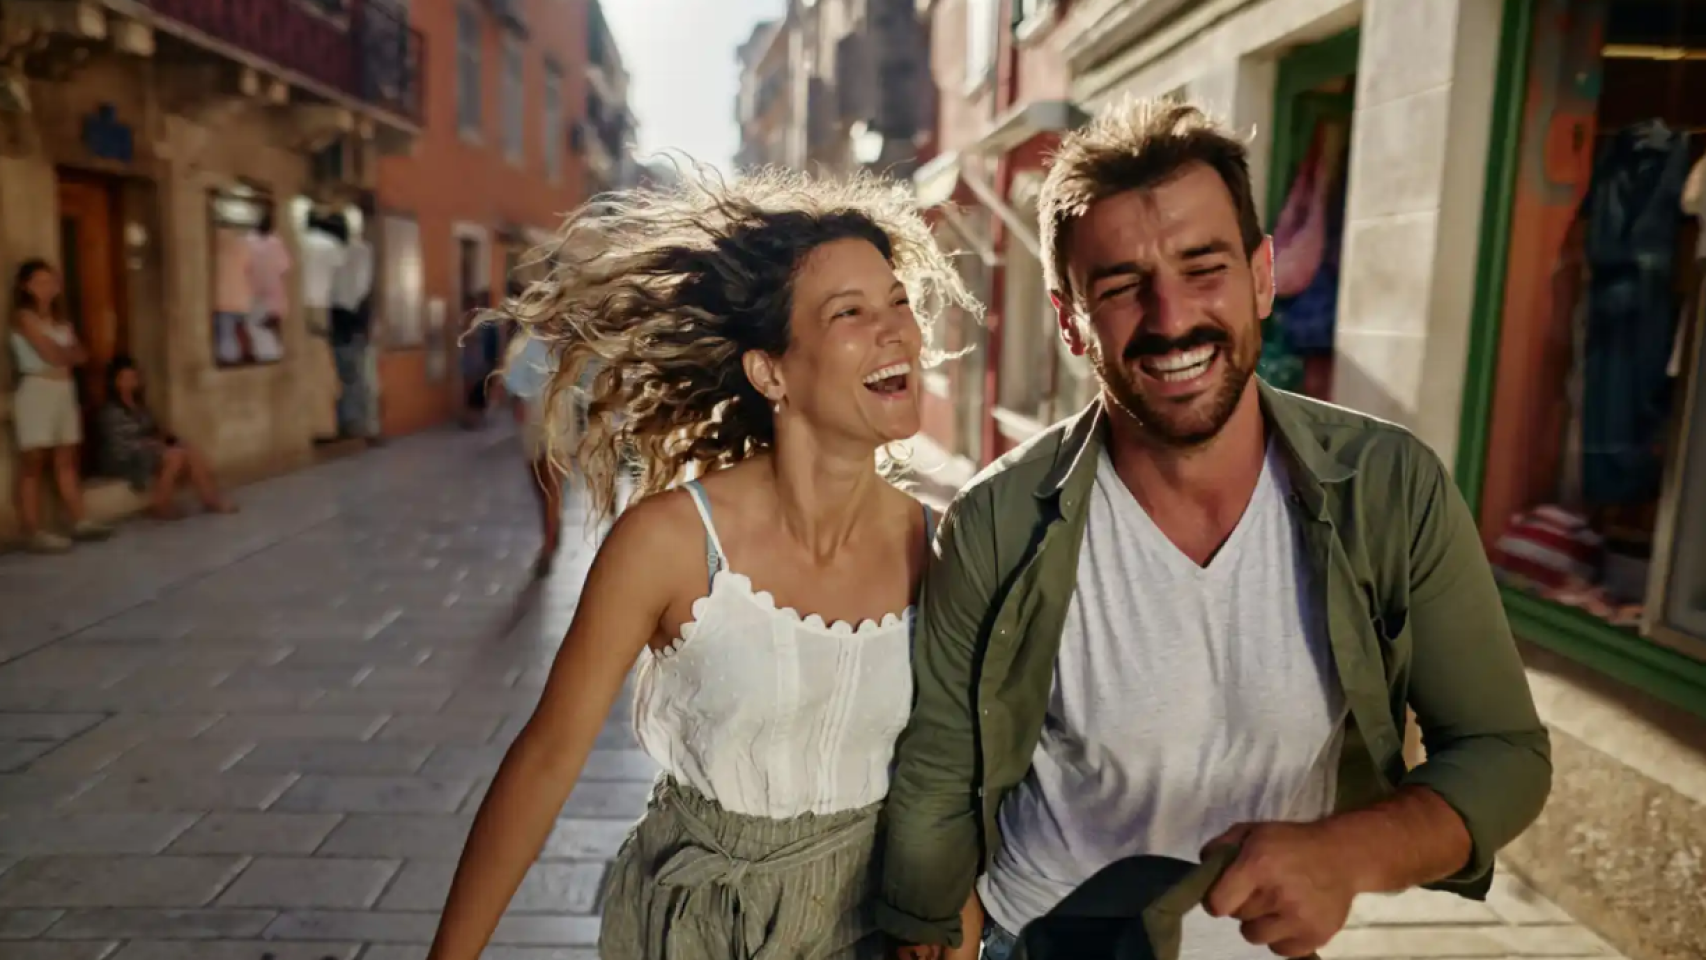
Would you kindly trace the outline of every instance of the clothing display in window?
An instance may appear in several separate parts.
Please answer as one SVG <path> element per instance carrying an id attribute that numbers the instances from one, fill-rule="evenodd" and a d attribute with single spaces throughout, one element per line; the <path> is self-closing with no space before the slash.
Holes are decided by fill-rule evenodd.
<path id="1" fill-rule="evenodd" d="M 1591 505 L 1639 504 L 1658 497 L 1663 469 L 1662 442 L 1668 422 L 1670 384 L 1667 369 L 1672 354 L 1679 308 L 1673 290 L 1679 206 L 1688 166 L 1687 137 L 1652 119 L 1618 131 L 1602 149 L 1580 211 L 1584 227 L 1584 252 L 1588 270 L 1585 330 L 1583 338 L 1581 428 L 1583 498 Z"/>

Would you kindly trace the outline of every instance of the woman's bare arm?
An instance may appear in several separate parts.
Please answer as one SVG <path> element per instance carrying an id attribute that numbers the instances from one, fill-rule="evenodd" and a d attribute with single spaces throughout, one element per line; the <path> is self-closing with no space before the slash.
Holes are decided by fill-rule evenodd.
<path id="1" fill-rule="evenodd" d="M 481 954 L 524 876 L 536 858 L 575 783 L 629 671 L 643 647 L 655 636 L 668 601 L 668 577 L 657 576 L 659 558 L 679 554 L 679 524 L 662 499 L 638 505 L 618 520 L 591 567 L 576 614 L 556 658 L 535 713 L 507 753 L 477 815 L 461 857 L 429 960 L 475 960 Z"/>
<path id="2" fill-rule="evenodd" d="M 82 363 L 81 348 L 76 346 L 69 347 L 63 346 L 49 335 L 48 321 L 32 311 L 25 309 L 16 314 L 17 330 L 42 359 L 52 366 L 68 368 Z"/>

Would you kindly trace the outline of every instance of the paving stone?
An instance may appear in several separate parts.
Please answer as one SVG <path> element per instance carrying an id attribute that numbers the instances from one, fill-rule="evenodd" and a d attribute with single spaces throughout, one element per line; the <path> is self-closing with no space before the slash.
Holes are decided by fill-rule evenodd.
<path id="1" fill-rule="evenodd" d="M 362 941 L 374 943 L 430 944 L 436 929 L 438 917 L 432 914 L 365 911 L 335 911 L 301 910 L 282 913 L 267 928 L 264 937 L 269 940 L 332 941 Z"/>
<path id="2" fill-rule="evenodd" d="M 280 908 L 365 908 L 373 905 L 400 865 L 396 860 L 368 860 L 318 857 L 314 858 L 258 858 L 227 888 L 218 901 L 221 906 L 260 906 Z"/>
<path id="3" fill-rule="evenodd" d="M 633 818 L 627 819 L 559 819 L 542 849 L 541 859 L 612 859 L 628 836 L 638 815 L 637 810 Z"/>
<path id="4" fill-rule="evenodd" d="M 14 813 L 52 810 L 79 794 L 95 781 L 94 776 L 70 777 L 49 775 L 32 770 L 27 774 L 0 774 L 0 809 Z"/>
<path id="5" fill-rule="evenodd" d="M 0 814 L 0 853 L 34 856 L 61 854 L 140 854 L 160 852 L 197 820 L 195 814 L 147 814 L 125 813 L 93 814 L 39 814 Z"/>
<path id="6" fill-rule="evenodd" d="M 642 751 L 618 749 L 595 749 L 589 756 L 581 776 L 582 781 L 635 781 L 649 783 L 655 781 L 660 771 L 658 764 Z"/>
<path id="7" fill-rule="evenodd" d="M 1615 952 L 1593 933 L 1577 925 L 1529 925 L 1518 927 L 1498 927 L 1490 931 L 1492 937 L 1505 945 L 1508 952 L 1525 957 L 1599 957 L 1614 956 Z"/>
<path id="8" fill-rule="evenodd" d="M 119 943 L 109 941 L 63 942 L 41 941 L 25 941 L 7 944 L 5 950 L 5 960 L 104 960 L 119 947 Z"/>
<path id="9" fill-rule="evenodd" d="M 63 911 L 40 909 L 25 909 L 23 910 L 0 910 L 0 940 L 23 940 L 35 938 L 44 932 L 63 915 Z"/>
<path id="10" fill-rule="evenodd" d="M 619 818 L 633 816 L 644 809 L 652 791 L 652 784 L 648 782 L 623 782 L 619 781 L 601 782 L 581 781 L 575 787 L 563 809 L 564 814 L 579 817 L 599 818 Z"/>
<path id="11" fill-rule="evenodd" d="M 32 765 L 30 772 L 34 775 L 58 777 L 84 776 L 100 771 L 123 754 L 141 745 L 161 741 L 178 741 L 195 737 L 218 719 L 216 715 L 192 714 L 154 714 L 125 712 L 115 715 L 67 742 L 51 755 Z"/>
<path id="12" fill-rule="evenodd" d="M 437 747 L 421 769 L 422 773 L 428 775 L 471 779 L 494 776 L 507 752 L 508 746 L 488 744 L 479 746 L 447 745 Z"/>
<path id="13" fill-rule="evenodd" d="M 224 939 L 257 936 L 273 918 L 274 910 L 193 909 L 184 910 L 114 909 L 76 909 L 67 911 L 47 932 L 47 938 L 75 940 L 156 938 L 178 940 Z"/>
<path id="14" fill-rule="evenodd" d="M 240 857 L 200 857 L 154 856 L 150 857 L 59 857 L 27 858 L 0 876 L 0 907 L 200 907 L 210 902 L 241 870 L 247 861 Z"/>
<path id="15" fill-rule="evenodd" d="M 515 913 L 559 913 L 588 914 L 593 911 L 604 870 L 603 863 L 537 863 L 530 868 L 509 907 Z M 405 865 L 379 903 L 380 909 L 410 911 L 418 910 L 437 912 L 443 908 L 457 864 L 454 860 L 414 861 Z"/>
<path id="16" fill-rule="evenodd" d="M 327 691 L 312 701 L 306 708 L 314 712 L 351 714 L 373 712 L 421 714 L 435 712 L 444 706 L 452 695 L 450 690 L 439 691 L 424 689 L 369 689 L 365 687 Z"/>
<path id="17" fill-rule="evenodd" d="M 454 860 L 459 857 L 473 820 L 472 815 L 376 815 L 354 814 L 345 818 L 318 849 L 319 855 L 393 858 Z"/>
<path id="18" fill-rule="evenodd" d="M 281 797 L 297 778 L 295 774 L 196 773 L 155 776 L 139 772 L 105 777 L 65 804 L 64 809 L 77 812 L 263 810 Z"/>
<path id="19" fill-rule="evenodd" d="M 233 715 L 224 717 L 206 732 L 207 736 L 220 739 L 261 741 L 284 738 L 366 740 L 379 730 L 387 720 L 384 714 L 328 714 L 294 713 L 281 715 Z"/>
<path id="20" fill-rule="evenodd" d="M 396 742 L 321 740 L 278 740 L 260 743 L 232 768 L 241 771 L 268 771 L 306 773 L 341 773 L 371 775 L 413 773 L 420 769 L 434 751 L 429 745 Z M 424 770 L 425 774 L 432 775 L 442 771 Z"/>
<path id="21" fill-rule="evenodd" d="M 355 960 L 363 945 L 357 943 L 289 943 L 267 940 L 232 940 L 210 941 L 136 940 L 124 945 L 110 960 L 260 960 L 267 955 L 277 960 Z"/>
<path id="22" fill-rule="evenodd" d="M 171 853 L 309 854 L 315 851 L 340 822 L 339 814 L 284 813 L 280 812 L 248 813 L 210 813 L 197 822 L 170 846 Z"/>
<path id="23" fill-rule="evenodd" d="M 0 739 L 21 740 L 44 740 L 61 741 L 81 733 L 106 719 L 106 713 L 46 713 L 0 712 Z"/>
<path id="24" fill-rule="evenodd" d="M 467 780 L 443 780 L 420 777 L 363 777 L 310 774 L 303 776 L 278 799 L 275 810 L 294 812 L 391 813 L 454 813 L 471 788 Z"/>
<path id="25" fill-rule="evenodd" d="M 0 740 L 0 772 L 12 772 L 23 768 L 39 757 L 53 750 L 58 744 L 52 741 L 36 740 Z"/>
<path id="26" fill-rule="evenodd" d="M 510 914 L 500 922 L 491 942 L 496 946 L 531 945 L 596 946 L 599 928 L 599 918 L 589 916 L 551 916 Z"/>
<path id="27" fill-rule="evenodd" d="M 1469 960 L 1473 958 L 1503 958 L 1508 951 L 1505 946 L 1489 934 L 1486 928 L 1408 926 L 1404 927 L 1370 927 L 1345 929 L 1320 954 L 1323 960 Z"/>
<path id="28" fill-rule="evenodd" d="M 108 777 L 124 775 L 143 775 L 152 776 L 220 773 L 231 768 L 255 746 L 251 741 L 195 740 L 167 740 L 140 744 L 119 755 L 101 769 Z"/>
<path id="29" fill-rule="evenodd" d="M 1519 878 L 1502 871 L 1495 874 L 1493 885 L 1488 895 L 1487 904 L 1500 917 L 1508 923 L 1523 925 L 1530 924 L 1571 923 L 1569 915 L 1536 892 Z"/>

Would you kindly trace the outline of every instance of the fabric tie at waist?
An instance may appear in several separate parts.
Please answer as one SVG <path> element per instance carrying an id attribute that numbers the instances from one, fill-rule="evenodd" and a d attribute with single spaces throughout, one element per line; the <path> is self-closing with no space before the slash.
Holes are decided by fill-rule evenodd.
<path id="1" fill-rule="evenodd" d="M 658 800 L 669 807 L 692 842 L 677 849 L 660 865 L 654 879 L 659 886 L 712 896 L 721 901 L 717 910 L 731 916 L 736 942 L 731 944 L 731 956 L 749 960 L 767 960 L 783 956 L 792 945 L 776 942 L 768 936 L 769 918 L 764 911 L 747 902 L 751 880 L 769 878 L 819 862 L 840 852 L 860 846 L 874 845 L 878 817 L 874 806 L 866 816 L 833 825 L 819 832 L 779 846 L 758 858 L 741 858 L 729 853 L 719 841 L 715 830 L 678 792 L 680 788 L 671 785 L 659 791 Z M 677 901 L 677 911 L 684 913 L 691 896 Z"/>

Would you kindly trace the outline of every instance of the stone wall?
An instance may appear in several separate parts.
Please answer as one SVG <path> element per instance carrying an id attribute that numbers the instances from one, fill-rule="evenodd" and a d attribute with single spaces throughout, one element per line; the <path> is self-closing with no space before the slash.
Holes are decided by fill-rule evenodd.
<path id="1" fill-rule="evenodd" d="M 269 190 L 280 205 L 303 190 L 308 174 L 307 157 L 298 147 L 290 108 L 227 100 L 193 118 L 167 110 L 172 101 L 150 60 L 100 55 L 61 82 L 31 82 L 32 116 L 15 119 L 26 131 L 0 159 L 0 271 L 9 285 L 19 262 L 34 257 L 61 259 L 56 178 L 60 169 L 111 175 L 117 184 L 123 306 L 128 316 L 129 352 L 137 358 L 149 383 L 151 407 L 175 432 L 203 448 L 220 472 L 247 479 L 298 467 L 312 460 L 312 445 L 303 372 L 309 359 L 304 321 L 298 305 L 284 323 L 286 360 L 276 365 L 224 370 L 215 367 L 212 354 L 209 190 L 241 181 Z M 80 120 L 99 104 L 112 104 L 116 119 L 133 131 L 136 158 L 124 164 L 91 157 L 81 141 Z M 12 447 L 9 392 L 0 404 L 5 426 L 0 458 L 0 537 L 13 531 L 16 457 Z M 280 234 L 294 251 L 293 224 L 282 213 L 277 219 Z M 10 331 L 10 308 L 0 315 L 0 338 Z M 7 348 L 0 369 L 9 385 L 11 358 Z M 123 241 L 127 226 L 140 245 Z"/>

